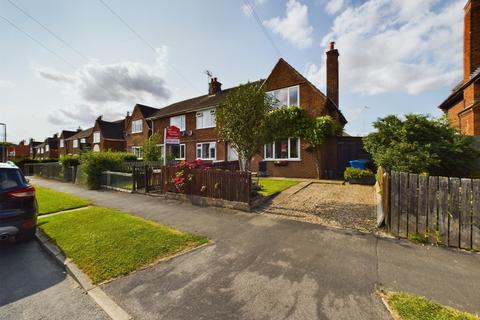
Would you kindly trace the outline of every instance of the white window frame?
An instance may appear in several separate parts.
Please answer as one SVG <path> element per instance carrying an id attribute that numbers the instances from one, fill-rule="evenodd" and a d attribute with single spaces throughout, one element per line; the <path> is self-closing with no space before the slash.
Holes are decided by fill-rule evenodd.
<path id="1" fill-rule="evenodd" d="M 80 143 L 86 143 L 86 138 L 81 138 L 80 141 Z"/>
<path id="2" fill-rule="evenodd" d="M 288 158 L 276 158 L 275 155 L 275 147 L 276 141 L 272 142 L 272 157 L 268 158 L 266 156 L 267 153 L 266 150 L 267 145 L 264 145 L 264 160 L 267 161 L 301 161 L 301 155 L 300 150 L 301 152 L 301 140 L 300 138 L 290 137 L 292 138 L 288 138 Z M 291 157 L 291 139 L 298 139 L 297 147 L 297 151 L 298 157 L 295 158 Z"/>
<path id="3" fill-rule="evenodd" d="M 186 158 L 186 144 L 179 144 L 180 148 L 180 157 L 174 159 L 177 160 L 185 160 Z M 182 148 L 183 150 L 183 158 L 182 155 Z"/>
<path id="4" fill-rule="evenodd" d="M 59 144 L 60 148 L 64 148 L 64 139 L 60 139 Z"/>
<path id="5" fill-rule="evenodd" d="M 49 152 L 49 145 L 46 145 L 45 148 L 45 152 Z"/>
<path id="6" fill-rule="evenodd" d="M 180 129 L 180 131 L 186 131 L 186 116 L 184 115 L 180 115 L 178 116 L 170 117 L 170 126 L 174 125 Z M 180 126 L 177 125 L 177 123 L 173 123 L 171 122 L 175 122 L 178 121 L 180 122 Z"/>
<path id="7" fill-rule="evenodd" d="M 93 133 L 93 143 L 100 143 L 101 139 L 101 135 L 100 131 L 96 131 L 94 132 Z"/>
<path id="8" fill-rule="evenodd" d="M 205 142 L 197 143 L 196 146 L 196 153 L 195 155 L 196 159 L 205 160 L 211 160 L 215 161 L 217 158 L 217 145 L 215 141 L 211 142 Z M 206 145 L 204 144 L 209 144 L 209 148 L 208 155 L 209 157 L 205 157 L 205 155 L 203 153 L 203 145 Z M 212 148 L 211 149 L 212 144 L 213 144 L 215 152 L 215 157 L 210 157 L 210 151 Z M 198 157 L 198 152 L 200 149 L 200 153 L 201 157 Z"/>
<path id="9" fill-rule="evenodd" d="M 76 139 L 74 140 L 73 141 L 73 148 L 78 148 L 79 146 L 79 141 L 80 140 Z"/>
<path id="10" fill-rule="evenodd" d="M 131 152 L 138 158 L 136 159 L 141 159 L 143 158 L 142 151 L 142 147 L 140 146 L 132 146 L 131 148 Z"/>
<path id="11" fill-rule="evenodd" d="M 274 93 L 277 91 L 283 90 L 287 90 L 287 107 L 292 106 L 290 103 L 290 89 L 295 88 L 297 89 L 298 94 L 297 101 L 298 99 L 298 104 L 293 106 L 297 106 L 300 107 L 300 85 L 294 85 L 296 86 L 284 87 L 286 88 L 281 88 L 267 92 L 267 94 L 268 94 L 274 97 Z M 284 107 L 286 106 L 274 106 L 274 108 L 279 108 Z"/>
<path id="12" fill-rule="evenodd" d="M 138 120 L 133 120 L 131 124 L 131 132 L 132 134 L 139 133 L 143 132 L 143 120 L 141 119 L 136 119 Z"/>
<path id="13" fill-rule="evenodd" d="M 216 126 L 216 108 L 212 108 L 210 109 L 198 111 L 195 113 L 196 121 L 196 129 L 200 129 L 215 128 Z M 205 116 L 206 114 L 210 116 L 210 119 L 213 119 L 209 125 L 206 125 L 204 122 Z M 199 119 L 203 119 L 202 120 L 201 124 L 199 123 Z"/>

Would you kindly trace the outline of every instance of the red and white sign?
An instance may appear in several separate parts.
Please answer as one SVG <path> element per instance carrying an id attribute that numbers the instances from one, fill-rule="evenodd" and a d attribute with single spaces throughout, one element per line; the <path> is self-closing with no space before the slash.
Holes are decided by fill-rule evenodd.
<path id="1" fill-rule="evenodd" d="M 178 127 L 174 126 L 170 126 L 166 128 L 165 133 L 165 144 L 180 144 L 180 130 Z"/>

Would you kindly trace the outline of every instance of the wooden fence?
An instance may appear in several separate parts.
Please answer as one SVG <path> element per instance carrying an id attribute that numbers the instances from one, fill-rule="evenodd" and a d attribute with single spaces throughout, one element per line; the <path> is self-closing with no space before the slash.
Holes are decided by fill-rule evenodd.
<path id="1" fill-rule="evenodd" d="M 245 203 L 250 203 L 251 189 L 251 174 L 246 172 L 219 170 L 214 169 L 191 169 L 192 180 L 188 182 L 184 192 L 189 195 L 193 195 Z M 159 193 L 176 192 L 175 186 L 173 180 L 178 169 L 172 166 L 154 166 L 144 165 L 146 166 L 136 168 L 133 173 L 134 181 L 133 190 L 143 189 L 147 192 L 155 192 Z"/>
<path id="2" fill-rule="evenodd" d="M 398 236 L 460 248 L 480 250 L 480 179 L 453 178 L 421 175 L 399 172 L 383 173 L 381 181 L 383 207 L 386 214 L 386 224 L 390 232 Z"/>

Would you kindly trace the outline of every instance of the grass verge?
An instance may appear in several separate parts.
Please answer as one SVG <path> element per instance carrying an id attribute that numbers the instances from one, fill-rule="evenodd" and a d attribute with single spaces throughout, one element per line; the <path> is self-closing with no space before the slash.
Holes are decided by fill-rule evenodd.
<path id="1" fill-rule="evenodd" d="M 300 181 L 293 180 L 273 179 L 263 178 L 259 178 L 259 185 L 263 188 L 258 192 L 264 197 L 273 195 L 289 188 L 298 184 Z"/>
<path id="2" fill-rule="evenodd" d="M 204 236 L 199 236 L 190 234 L 112 209 L 93 207 L 43 218 L 40 223 L 40 227 L 48 237 L 58 245 L 64 253 L 76 263 L 80 269 L 88 275 L 96 284 L 128 273 L 158 260 L 205 243 L 209 240 Z"/>
<path id="3" fill-rule="evenodd" d="M 413 294 L 398 292 L 389 292 L 387 295 L 388 303 L 393 310 L 396 313 L 400 320 L 479 320 L 480 318 L 468 313 L 459 311 L 452 308 L 443 306 L 432 302 L 422 297 L 417 296 Z"/>
<path id="4" fill-rule="evenodd" d="M 91 204 L 91 202 L 85 199 L 69 194 L 61 192 L 35 185 L 36 193 L 36 197 L 38 202 L 39 210 L 39 215 L 42 215 L 67 210 L 79 208 L 87 206 Z"/>

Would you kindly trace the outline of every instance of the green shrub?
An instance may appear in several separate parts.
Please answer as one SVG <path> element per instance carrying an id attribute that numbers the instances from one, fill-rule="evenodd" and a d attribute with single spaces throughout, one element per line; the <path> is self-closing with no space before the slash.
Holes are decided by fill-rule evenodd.
<path id="1" fill-rule="evenodd" d="M 86 183 L 88 188 L 93 189 L 99 189 L 101 184 L 101 173 L 108 170 L 111 171 L 119 171 L 121 168 L 123 162 L 130 157 L 130 154 L 119 152 L 105 151 L 107 152 L 91 152 L 85 153 L 81 155 L 80 160 L 84 174 L 86 175 Z"/>
<path id="2" fill-rule="evenodd" d="M 59 160 L 63 167 L 75 167 L 79 165 L 80 163 L 80 157 L 77 155 L 62 155 Z"/>
<path id="3" fill-rule="evenodd" d="M 345 180 L 358 179 L 369 178 L 375 175 L 373 173 L 371 170 L 367 169 L 361 169 L 349 167 L 347 167 L 344 173 L 344 176 Z"/>

